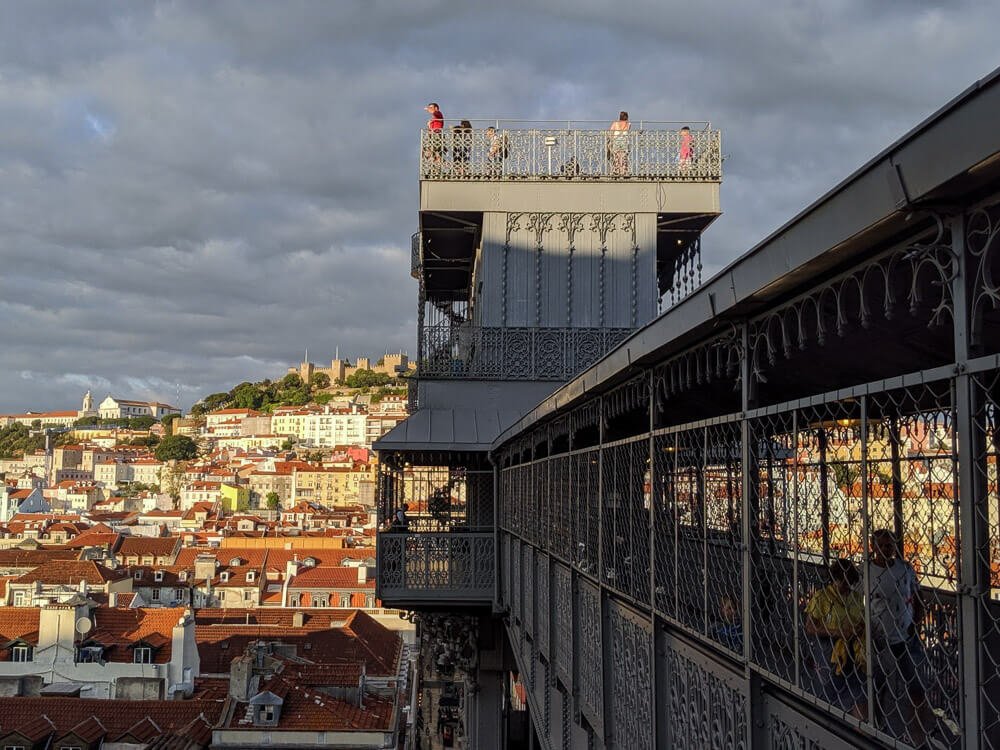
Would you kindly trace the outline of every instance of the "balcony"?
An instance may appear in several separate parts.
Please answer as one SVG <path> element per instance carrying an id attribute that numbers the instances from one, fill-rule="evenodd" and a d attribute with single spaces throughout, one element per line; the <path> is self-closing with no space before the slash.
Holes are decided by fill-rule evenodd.
<path id="1" fill-rule="evenodd" d="M 490 605 L 494 595 L 496 564 L 493 524 L 493 476 L 491 470 L 462 467 L 420 466 L 401 464 L 388 455 L 380 468 L 378 498 L 385 518 L 396 519 L 398 510 L 404 509 L 407 521 L 404 529 L 397 522 L 378 534 L 377 544 L 378 596 L 389 606 L 408 607 L 445 604 L 471 606 Z"/>
<path id="2" fill-rule="evenodd" d="M 697 123 L 689 130 L 682 130 L 680 123 L 636 121 L 630 130 L 623 133 L 608 131 L 606 122 L 514 123 L 509 128 L 504 121 L 474 121 L 474 129 L 455 130 L 450 126 L 439 132 L 423 130 L 420 137 L 420 173 L 423 180 L 448 181 L 599 180 L 720 182 L 722 175 L 721 134 L 707 123 Z M 496 130 L 487 133 L 487 125 Z"/>
<path id="3" fill-rule="evenodd" d="M 493 601 L 496 570 L 494 536 L 492 532 L 450 532 L 390 531 L 379 534 L 378 541 L 378 596 L 384 601 L 400 606 L 460 604 L 468 606 L 477 604 L 488 605 Z"/>

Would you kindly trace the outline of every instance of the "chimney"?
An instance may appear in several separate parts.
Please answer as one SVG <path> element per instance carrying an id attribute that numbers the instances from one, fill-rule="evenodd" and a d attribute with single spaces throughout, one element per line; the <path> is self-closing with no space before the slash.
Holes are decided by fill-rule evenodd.
<path id="1" fill-rule="evenodd" d="M 78 590 L 81 595 L 86 596 L 88 592 L 88 585 L 85 579 L 81 579 L 79 583 Z"/>
<path id="2" fill-rule="evenodd" d="M 367 580 L 367 567 L 364 565 L 360 565 L 357 567 L 358 577 L 358 584 L 361 585 L 365 584 Z"/>
<path id="3" fill-rule="evenodd" d="M 304 613 L 300 611 L 294 611 L 292 619 L 292 626 L 295 628 L 302 628 L 304 625 Z"/>
<path id="4" fill-rule="evenodd" d="M 117 592 L 113 591 L 108 594 L 108 604 L 109 608 L 116 608 L 118 605 L 118 596 Z"/>

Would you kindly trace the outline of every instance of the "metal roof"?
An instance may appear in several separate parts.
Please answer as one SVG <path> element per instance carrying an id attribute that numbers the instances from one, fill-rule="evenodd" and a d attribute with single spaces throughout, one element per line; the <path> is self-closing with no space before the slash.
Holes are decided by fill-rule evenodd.
<path id="1" fill-rule="evenodd" d="M 550 395 L 496 438 L 495 447 L 590 392 L 601 392 L 635 372 L 634 367 L 652 364 L 703 339 L 729 320 L 745 317 L 848 259 L 859 256 L 904 230 L 912 214 L 923 206 L 941 205 L 989 180 L 993 171 L 999 169 L 1000 139 L 995 123 L 1000 117 L 1000 68 L 978 81 L 732 263 L 675 306 L 628 338 L 607 356 Z"/>
<path id="2" fill-rule="evenodd" d="M 379 451 L 486 451 L 501 432 L 515 422 L 523 413 L 517 410 L 432 409 L 421 409 L 408 417 L 374 443 L 373 448 Z"/>

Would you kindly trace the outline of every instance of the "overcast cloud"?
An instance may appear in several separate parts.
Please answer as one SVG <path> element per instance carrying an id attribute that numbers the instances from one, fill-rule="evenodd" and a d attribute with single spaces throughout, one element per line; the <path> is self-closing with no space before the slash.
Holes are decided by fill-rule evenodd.
<path id="1" fill-rule="evenodd" d="M 416 288 L 408 273 L 408 242 L 416 223 L 417 134 L 427 100 L 439 100 L 446 115 L 609 120 L 623 107 L 636 119 L 705 120 L 724 129 L 723 214 L 703 240 L 707 271 L 717 270 L 1000 62 L 995 39 L 1000 10 L 996 3 L 873 2 L 869 0 L 619 3 L 613 11 L 605 0 L 491 3 L 369 0 L 139 3 L 0 0 L 0 411 L 76 408 L 84 390 L 190 404 L 202 395 L 248 379 L 278 376 L 308 348 L 312 360 L 400 349 L 414 351 Z"/>

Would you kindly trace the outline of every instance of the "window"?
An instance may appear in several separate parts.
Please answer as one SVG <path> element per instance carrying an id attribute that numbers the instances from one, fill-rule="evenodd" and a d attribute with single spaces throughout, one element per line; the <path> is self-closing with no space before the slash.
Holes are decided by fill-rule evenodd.
<path id="1" fill-rule="evenodd" d="M 12 661 L 23 663 L 32 661 L 32 647 L 24 645 L 14 646 L 12 650 Z"/>
<path id="2" fill-rule="evenodd" d="M 135 580 L 140 580 L 142 577 L 142 572 L 140 571 L 136 571 L 133 576 Z"/>
<path id="3" fill-rule="evenodd" d="M 253 593 L 250 589 L 245 589 L 244 592 L 244 600 L 251 600 L 252 598 Z"/>
<path id="4" fill-rule="evenodd" d="M 179 588 L 175 590 L 175 600 L 182 602 L 186 600 L 185 593 L 184 589 Z"/>
<path id="5" fill-rule="evenodd" d="M 163 571 L 155 571 L 154 574 L 154 581 L 157 582 L 162 582 L 163 578 Z"/>
<path id="6" fill-rule="evenodd" d="M 154 587 L 151 591 L 151 599 L 154 601 L 160 601 L 160 589 Z"/>
<path id="7" fill-rule="evenodd" d="M 220 574 L 220 581 L 224 583 L 228 582 L 229 581 L 229 577 L 230 575 L 228 571 L 225 571 Z"/>
<path id="8" fill-rule="evenodd" d="M 264 706 L 262 712 L 263 720 L 267 722 L 272 722 L 275 718 L 275 706 Z"/>
<path id="9" fill-rule="evenodd" d="M 5 745 L 3 750 L 25 750 L 25 747 L 23 746 L 9 745 Z"/>
<path id="10" fill-rule="evenodd" d="M 24 606 L 25 592 L 21 591 L 16 591 L 14 594 L 14 606 Z"/>
<path id="11" fill-rule="evenodd" d="M 148 664 L 152 663 L 152 649 L 147 647 L 139 647 L 134 650 L 134 654 L 133 663 L 140 664 Z"/>
<path id="12" fill-rule="evenodd" d="M 247 572 L 246 577 L 247 582 L 254 582 L 255 578 L 255 573 L 254 571 L 251 571 Z"/>

